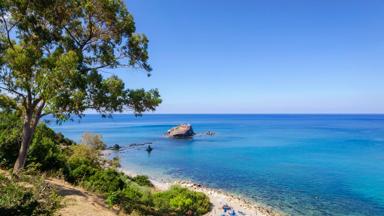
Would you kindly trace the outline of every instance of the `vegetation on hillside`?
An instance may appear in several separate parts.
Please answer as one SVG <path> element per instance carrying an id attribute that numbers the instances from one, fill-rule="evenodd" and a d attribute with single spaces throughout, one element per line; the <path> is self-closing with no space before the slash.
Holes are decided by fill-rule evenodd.
<path id="1" fill-rule="evenodd" d="M 0 173 L 0 211 L 1 215 L 13 216 L 18 215 L 29 215 L 34 216 L 47 215 L 52 215 L 60 206 L 60 198 L 50 186 L 44 182 L 43 178 L 36 176 L 22 175 L 18 178 L 6 177 Z"/>
<path id="2" fill-rule="evenodd" d="M 99 135 L 86 134 L 82 139 L 84 143 L 77 144 L 56 133 L 41 122 L 36 130 L 26 163 L 27 168 L 38 173 L 44 172 L 57 176 L 61 176 L 70 183 L 81 186 L 104 197 L 108 205 L 119 207 L 123 212 L 141 215 L 175 216 L 180 215 L 201 215 L 209 211 L 210 205 L 208 197 L 202 193 L 191 191 L 187 189 L 175 186 L 166 191 L 157 191 L 146 176 L 129 177 L 116 169 L 116 160 L 114 163 L 101 157 L 101 150 L 104 145 Z M 0 186 L 0 190 L 3 195 L 0 202 L 0 211 L 13 212 L 7 215 L 21 215 L 43 214 L 50 215 L 57 207 L 53 193 L 49 195 L 37 196 L 39 186 L 26 190 L 13 179 L 5 181 Z M 21 127 L 22 123 L 15 114 L 4 113 L 0 112 L 0 161 L 3 169 L 11 169 L 17 156 L 18 146 L 20 142 Z M 18 209 L 24 212 L 28 211 L 28 214 L 14 212 Z M 23 202 L 13 202 L 9 200 L 23 200 Z M 36 200 L 42 201 L 41 205 Z M 46 213 L 41 213 L 46 208 Z"/>

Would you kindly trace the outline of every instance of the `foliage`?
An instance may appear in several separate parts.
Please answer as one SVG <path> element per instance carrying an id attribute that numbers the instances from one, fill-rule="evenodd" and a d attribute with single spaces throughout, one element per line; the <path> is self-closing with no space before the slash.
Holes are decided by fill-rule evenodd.
<path id="1" fill-rule="evenodd" d="M 69 146 L 75 143 L 59 134 L 57 134 L 43 123 L 40 123 L 37 128 L 28 153 L 27 165 L 37 167 L 42 171 L 65 169 L 65 153 L 63 149 L 65 146 Z M 22 124 L 20 117 L 13 113 L 0 112 L 0 161 L 2 165 L 8 168 L 15 162 L 21 142 Z"/>
<path id="2" fill-rule="evenodd" d="M 111 165 L 111 167 L 116 168 L 121 167 L 120 158 L 121 157 L 113 157 L 110 163 Z"/>
<path id="3" fill-rule="evenodd" d="M 104 150 L 106 147 L 105 143 L 102 140 L 102 136 L 100 134 L 84 133 L 81 139 L 80 143 L 86 145 L 87 145 L 98 150 Z"/>
<path id="4" fill-rule="evenodd" d="M 130 183 L 122 190 L 113 192 L 108 195 L 107 202 L 110 205 L 119 205 L 128 213 L 136 212 L 142 215 L 154 215 L 169 216 L 173 215 L 177 216 L 188 215 L 203 215 L 209 212 L 211 205 L 208 197 L 204 194 L 199 192 L 195 192 L 179 186 L 174 186 L 166 191 L 153 193 L 148 187 L 139 186 L 136 184 Z"/>
<path id="5" fill-rule="evenodd" d="M 150 91 L 126 89 L 123 82 L 115 75 L 107 77 L 102 76 L 100 70 L 105 68 L 128 67 L 141 68 L 148 73 L 152 70 L 148 62 L 148 40 L 145 35 L 136 33 L 135 23 L 132 16 L 128 11 L 123 1 L 95 0 L 71 1 L 23 1 L 3 0 L 0 4 L 0 26 L 2 30 L 0 37 L 0 82 L 4 91 L 13 96 L 17 103 L 23 106 L 25 110 L 32 110 L 37 116 L 50 113 L 60 120 L 67 120 L 71 114 L 80 115 L 87 109 L 91 108 L 103 114 L 107 114 L 128 108 L 139 114 L 148 110 L 153 110 L 161 102 L 157 90 Z M 26 101 L 32 103 L 22 103 Z"/>
<path id="6" fill-rule="evenodd" d="M 89 190 L 97 192 L 106 196 L 108 205 L 118 205 L 128 213 L 135 211 L 144 215 L 202 215 L 209 211 L 210 207 L 210 203 L 208 197 L 202 193 L 191 191 L 185 188 L 177 187 L 173 187 L 168 191 L 153 193 L 153 186 L 147 176 L 138 175 L 132 178 L 128 177 L 122 173 L 117 171 L 113 168 L 104 168 L 97 149 L 93 148 L 88 145 L 76 145 L 71 147 L 72 151 L 71 155 L 68 160 L 70 169 L 66 176 L 68 180 L 84 186 Z"/>
<path id="7" fill-rule="evenodd" d="M 152 184 L 147 176 L 140 175 L 133 177 L 129 177 L 118 171 L 111 164 L 117 164 L 118 160 L 106 162 L 100 155 L 100 150 L 93 145 L 79 144 L 74 146 L 73 142 L 55 133 L 44 124 L 40 124 L 37 128 L 30 150 L 28 158 L 28 167 L 33 167 L 35 172 L 49 172 L 53 170 L 62 170 L 65 179 L 72 183 L 77 184 L 106 197 L 108 205 L 117 205 L 128 213 L 143 215 L 158 215 L 162 216 L 183 215 L 202 215 L 209 211 L 210 205 L 208 197 L 203 194 L 179 187 L 173 187 L 169 190 L 161 192 L 155 192 Z M 0 197 L 0 212 L 4 211 L 12 215 L 18 208 L 23 215 L 50 215 L 57 206 L 52 191 L 38 191 L 45 185 L 36 181 L 24 180 L 28 182 L 33 182 L 34 187 L 23 188 L 16 182 L 0 178 L 0 194 L 7 194 Z M 0 160 L 6 161 L 10 165 L 15 160 L 18 149 L 21 123 L 20 118 L 12 114 L 0 113 L 0 137 Z M 14 156 L 10 159 L 6 158 L 8 154 Z"/>
<path id="8" fill-rule="evenodd" d="M 138 185 L 143 186 L 153 187 L 153 185 L 149 179 L 148 176 L 142 175 L 138 175 L 134 177 L 133 176 L 132 181 L 133 181 L 137 183 Z"/>
<path id="9" fill-rule="evenodd" d="M 11 113 L 6 113 L 0 112 L 0 163 L 4 166 L 8 167 L 13 164 L 16 159 L 21 140 L 21 134 L 22 126 L 21 121 L 19 117 Z"/>
<path id="10" fill-rule="evenodd" d="M 153 200 L 155 208 L 160 212 L 166 215 L 170 212 L 174 212 L 178 215 L 202 215 L 206 213 L 210 210 L 210 205 L 209 198 L 204 194 L 200 192 L 195 192 L 179 186 L 173 186 L 168 190 L 163 192 L 159 192 L 154 195 Z"/>
<path id="11" fill-rule="evenodd" d="M 28 182 L 23 182 L 5 177 L 0 174 L 0 212 L 4 215 L 52 215 L 60 206 L 60 200 L 54 190 L 44 183 L 41 178 L 29 179 Z"/>
<path id="12" fill-rule="evenodd" d="M 101 167 L 99 162 L 99 158 L 98 151 L 86 145 L 75 145 L 70 147 L 70 155 L 67 161 L 67 166 L 65 171 L 64 169 L 64 173 L 66 180 L 72 183 L 79 183 L 89 177 L 95 174 Z"/>
<path id="13" fill-rule="evenodd" d="M 15 100 L 14 100 L 8 96 L 3 94 L 0 94 L 0 112 L 5 112 L 9 113 L 15 111 L 17 109 L 17 105 Z"/>
<path id="14" fill-rule="evenodd" d="M 0 109 L 6 111 L 12 107 L 23 119 L 23 134 L 19 154 L 15 163 L 13 172 L 17 173 L 24 167 L 27 156 L 27 151 L 34 135 L 35 129 L 43 116 L 51 115 L 59 122 L 66 121 L 74 115 L 81 117 L 86 110 L 91 109 L 96 111 L 104 116 L 108 116 L 115 112 L 130 110 L 137 116 L 146 111 L 154 111 L 161 102 L 158 90 L 131 89 L 127 88 L 122 80 L 115 75 L 103 75 L 102 70 L 122 67 L 143 69 L 148 74 L 152 70 L 148 62 L 148 40 L 145 35 L 136 33 L 135 23 L 132 16 L 128 11 L 123 1 L 117 0 L 48 1 L 44 0 L 1 0 L 0 8 L 0 91 L 6 92 L 0 98 Z"/>
<path id="15" fill-rule="evenodd" d="M 145 187 L 142 187 L 134 183 L 126 184 L 126 187 L 122 190 L 113 192 L 108 195 L 107 200 L 108 205 L 118 205 L 123 208 L 125 212 L 130 213 L 136 211 L 145 215 L 150 215 L 154 212 L 152 203 L 152 195 L 149 189 Z"/>
<path id="16" fill-rule="evenodd" d="M 108 193 L 124 189 L 128 180 L 128 179 L 124 174 L 120 173 L 113 169 L 101 169 L 97 171 L 96 170 L 95 174 L 85 179 L 82 184 L 88 189 L 101 193 Z"/>
<path id="17" fill-rule="evenodd" d="M 55 132 L 44 124 L 40 124 L 37 128 L 31 145 L 29 151 L 27 162 L 31 164 L 33 163 L 40 167 L 40 170 L 43 171 L 63 169 L 65 166 L 66 156 L 63 151 L 61 145 L 68 145 L 72 142 L 66 143 L 67 140 L 59 140 Z"/>
<path id="18" fill-rule="evenodd" d="M 60 145 L 66 147 L 64 146 L 68 146 L 76 144 L 75 142 L 70 139 L 66 137 L 61 133 L 56 133 L 55 135 L 57 143 L 60 143 Z"/>

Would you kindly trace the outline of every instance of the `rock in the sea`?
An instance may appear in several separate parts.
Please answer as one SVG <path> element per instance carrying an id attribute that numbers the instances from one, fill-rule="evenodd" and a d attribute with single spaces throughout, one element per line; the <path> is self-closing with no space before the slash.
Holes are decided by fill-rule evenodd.
<path id="1" fill-rule="evenodd" d="M 154 149 L 150 146 L 152 145 L 148 145 L 146 149 L 147 152 L 150 153 L 152 153 L 150 152 Z"/>
<path id="2" fill-rule="evenodd" d="M 175 138 L 189 138 L 195 135 L 195 134 L 193 130 L 191 125 L 189 124 L 182 124 L 170 129 L 166 134 L 168 137 Z"/>
<path id="3" fill-rule="evenodd" d="M 107 149 L 117 151 L 119 150 L 123 147 L 119 146 L 121 145 L 115 144 Z"/>

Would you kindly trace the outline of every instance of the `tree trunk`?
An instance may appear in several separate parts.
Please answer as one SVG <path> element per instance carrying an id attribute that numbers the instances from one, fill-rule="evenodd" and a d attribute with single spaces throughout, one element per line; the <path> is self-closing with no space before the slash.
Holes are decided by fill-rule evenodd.
<path id="1" fill-rule="evenodd" d="M 26 160 L 28 149 L 32 139 L 36 125 L 36 124 L 31 122 L 31 118 L 27 117 L 28 118 L 24 121 L 23 128 L 22 137 L 22 141 L 19 152 L 18 157 L 16 161 L 14 166 L 13 173 L 16 174 L 22 169 L 24 168 Z"/>
<path id="2" fill-rule="evenodd" d="M 22 137 L 22 141 L 19 152 L 18 157 L 14 165 L 13 172 L 15 174 L 19 173 L 24 167 L 26 162 L 27 154 L 30 144 L 31 144 L 35 129 L 41 117 L 42 110 L 44 109 L 45 105 L 45 101 L 42 101 L 40 105 L 38 106 L 37 105 L 39 101 L 35 102 L 28 102 L 28 106 L 29 105 L 37 103 L 36 104 L 30 108 L 26 107 L 26 114 L 24 119 Z M 35 111 L 36 105 L 37 107 Z"/>

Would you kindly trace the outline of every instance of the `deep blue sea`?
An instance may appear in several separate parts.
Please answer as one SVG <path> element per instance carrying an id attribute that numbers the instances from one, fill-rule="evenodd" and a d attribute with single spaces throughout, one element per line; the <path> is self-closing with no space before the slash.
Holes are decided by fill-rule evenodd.
<path id="1" fill-rule="evenodd" d="M 97 115 L 88 115 L 80 121 L 69 122 L 62 125 L 49 124 L 53 128 L 78 142 L 83 132 L 100 133 L 108 145 L 118 144 L 127 147 L 119 154 L 123 165 L 140 173 L 165 176 L 172 178 L 186 178 L 214 188 L 223 189 L 266 204 L 292 215 L 384 215 L 384 115 L 146 115 L 137 118 L 130 115 L 116 115 L 112 118 L 103 119 Z M 215 136 L 198 135 L 191 140 L 181 140 L 169 139 L 163 136 L 168 129 L 180 123 L 191 123 L 196 133 L 215 131 Z M 149 154 L 145 151 L 145 147 L 129 147 L 129 144 L 152 143 L 153 151 Z"/>

